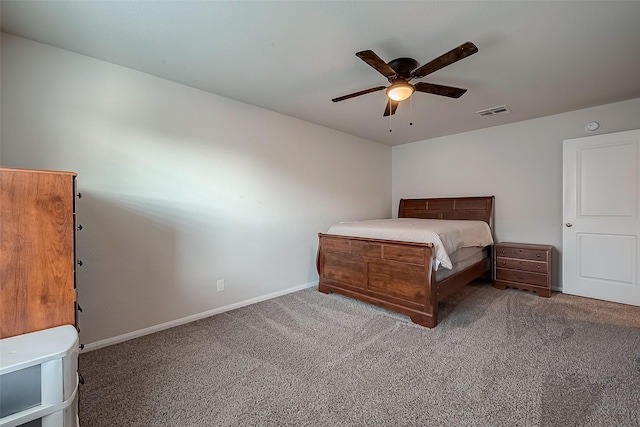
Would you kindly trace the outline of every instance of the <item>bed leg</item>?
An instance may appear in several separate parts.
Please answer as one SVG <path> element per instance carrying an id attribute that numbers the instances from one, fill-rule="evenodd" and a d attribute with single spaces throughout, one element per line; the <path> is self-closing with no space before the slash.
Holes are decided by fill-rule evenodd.
<path id="1" fill-rule="evenodd" d="M 331 292 L 331 290 L 325 285 L 320 282 L 318 285 L 318 291 L 325 294 L 330 294 Z"/>
<path id="2" fill-rule="evenodd" d="M 434 328 L 437 324 L 437 319 L 435 316 L 431 316 L 427 314 L 411 314 L 410 318 L 412 322 L 428 328 Z"/>

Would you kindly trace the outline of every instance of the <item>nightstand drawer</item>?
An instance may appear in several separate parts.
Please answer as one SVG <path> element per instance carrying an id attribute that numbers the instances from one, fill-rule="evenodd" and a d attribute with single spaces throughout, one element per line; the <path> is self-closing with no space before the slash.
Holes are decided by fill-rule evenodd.
<path id="1" fill-rule="evenodd" d="M 501 242 L 494 245 L 494 286 L 499 289 L 517 288 L 536 292 L 538 296 L 551 297 L 552 252 L 554 248 L 549 245 Z"/>
<path id="2" fill-rule="evenodd" d="M 548 285 L 548 275 L 544 274 L 498 268 L 496 270 L 496 279 L 528 284 L 547 287 Z"/>
<path id="3" fill-rule="evenodd" d="M 496 267 L 501 268 L 511 269 L 534 272 L 543 273 L 548 273 L 548 263 L 544 262 L 533 261 L 518 259 L 508 258 L 504 258 L 498 257 L 496 261 Z"/>
<path id="4" fill-rule="evenodd" d="M 547 255 L 548 251 L 544 250 L 532 249 L 525 248 L 505 247 L 501 247 L 495 251 L 498 257 L 503 257 L 523 259 L 534 260 L 544 262 L 548 261 Z"/>

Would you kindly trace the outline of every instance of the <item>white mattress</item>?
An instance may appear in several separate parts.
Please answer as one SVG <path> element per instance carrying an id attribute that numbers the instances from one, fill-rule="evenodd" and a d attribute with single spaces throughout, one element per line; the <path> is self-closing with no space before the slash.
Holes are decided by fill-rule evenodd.
<path id="1" fill-rule="evenodd" d="M 410 242 L 421 243 L 433 243 L 436 261 L 434 266 L 437 271 L 440 265 L 448 269 L 453 269 L 453 264 L 449 255 L 464 247 L 483 247 L 493 244 L 491 231 L 487 223 L 482 221 L 401 218 L 397 219 L 389 219 L 341 222 L 330 227 L 327 234 Z"/>
<path id="2" fill-rule="evenodd" d="M 453 264 L 453 269 L 445 269 L 445 268 L 437 270 L 435 275 L 437 281 L 441 281 L 451 276 L 456 273 L 461 271 L 485 258 L 490 257 L 490 250 L 487 246 L 483 248 L 479 247 L 465 247 L 467 248 L 462 248 L 450 255 L 450 258 Z"/>

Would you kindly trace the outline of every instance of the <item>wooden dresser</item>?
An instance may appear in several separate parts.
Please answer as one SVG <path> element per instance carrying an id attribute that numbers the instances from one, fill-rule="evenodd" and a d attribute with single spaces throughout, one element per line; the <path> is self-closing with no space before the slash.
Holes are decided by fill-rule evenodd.
<path id="1" fill-rule="evenodd" d="M 76 309 L 75 269 L 76 265 L 75 244 L 76 219 L 75 214 L 75 173 L 0 168 L 0 339 L 64 325 L 75 325 Z"/>
<path id="2" fill-rule="evenodd" d="M 494 287 L 501 289 L 509 287 L 533 291 L 539 296 L 546 297 L 551 297 L 552 251 L 554 246 L 520 243 L 498 243 L 494 245 L 495 275 Z"/>

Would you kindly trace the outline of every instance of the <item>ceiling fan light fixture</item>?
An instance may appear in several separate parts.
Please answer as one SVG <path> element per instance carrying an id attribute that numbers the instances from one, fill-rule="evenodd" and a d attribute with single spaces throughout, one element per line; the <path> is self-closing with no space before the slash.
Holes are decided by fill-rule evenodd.
<path id="1" fill-rule="evenodd" d="M 386 89 L 386 93 L 389 99 L 399 102 L 407 99 L 413 94 L 415 90 L 414 86 L 410 84 L 404 80 L 398 80 Z"/>

